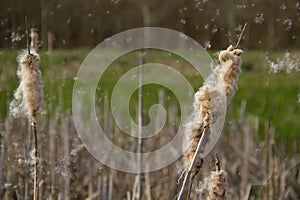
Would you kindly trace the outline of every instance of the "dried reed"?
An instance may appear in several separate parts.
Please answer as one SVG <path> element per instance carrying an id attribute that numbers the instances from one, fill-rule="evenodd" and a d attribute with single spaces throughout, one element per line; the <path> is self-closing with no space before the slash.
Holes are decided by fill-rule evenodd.
<path id="1" fill-rule="evenodd" d="M 26 31 L 27 47 L 27 51 L 22 51 L 18 58 L 19 68 L 17 74 L 20 79 L 20 83 L 14 95 L 15 99 L 10 103 L 10 110 L 13 116 L 19 116 L 26 115 L 31 123 L 33 134 L 33 138 L 34 148 L 32 153 L 32 157 L 34 169 L 34 200 L 38 200 L 38 194 L 39 190 L 38 185 L 38 156 L 37 125 L 37 114 L 41 106 L 42 101 L 43 97 L 43 93 L 42 88 L 43 84 L 40 70 L 39 69 L 40 58 L 36 51 L 30 49 L 28 39 L 27 23 L 27 19 L 25 18 Z"/>
<path id="2" fill-rule="evenodd" d="M 222 92 L 221 90 L 225 90 L 227 104 L 237 89 L 237 83 L 241 70 L 240 66 L 242 61 L 240 56 L 242 55 L 243 51 L 239 49 L 235 49 L 231 44 L 226 50 L 220 52 L 219 58 L 221 65 L 216 68 L 204 83 L 204 84 L 195 95 L 194 104 L 194 112 L 192 120 L 187 123 L 185 131 L 187 149 L 185 146 L 184 162 L 184 166 L 186 173 L 181 189 L 178 196 L 178 200 L 183 199 L 183 194 L 189 180 L 189 187 L 187 197 L 189 200 L 189 194 L 193 179 L 199 172 L 203 161 L 198 155 L 201 151 L 205 152 L 205 146 L 209 139 L 210 127 L 216 120 L 219 114 L 218 112 L 222 102 L 219 100 Z"/>
<path id="3" fill-rule="evenodd" d="M 221 171 L 220 162 L 216 155 L 216 162 L 215 164 L 216 170 L 211 172 L 209 179 L 209 185 L 208 183 L 209 191 L 209 199 L 212 200 L 225 200 L 226 198 L 226 174 L 222 169 Z"/>

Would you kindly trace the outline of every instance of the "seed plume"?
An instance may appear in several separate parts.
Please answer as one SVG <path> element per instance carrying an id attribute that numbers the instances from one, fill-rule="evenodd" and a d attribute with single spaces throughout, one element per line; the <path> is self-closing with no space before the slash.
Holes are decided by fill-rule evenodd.
<path id="1" fill-rule="evenodd" d="M 11 102 L 10 107 L 11 112 L 14 116 L 18 116 L 27 115 L 30 119 L 34 121 L 36 120 L 36 116 L 41 106 L 42 101 L 43 97 L 43 93 L 42 89 L 43 83 L 41 73 L 38 66 L 39 66 L 40 60 L 39 55 L 33 50 L 31 50 L 31 54 L 28 54 L 27 51 L 23 51 L 18 57 L 19 67 L 17 74 L 20 80 L 20 83 L 14 95 L 15 99 Z"/>

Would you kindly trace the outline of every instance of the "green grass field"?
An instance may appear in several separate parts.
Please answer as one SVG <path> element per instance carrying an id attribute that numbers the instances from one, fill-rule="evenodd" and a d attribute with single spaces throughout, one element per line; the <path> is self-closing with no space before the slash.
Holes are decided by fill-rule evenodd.
<path id="1" fill-rule="evenodd" d="M 287 146 L 295 144 L 295 141 L 300 141 L 300 125 L 299 121 L 300 117 L 300 104 L 297 96 L 300 92 L 300 84 L 299 82 L 300 72 L 294 72 L 290 74 L 283 72 L 276 74 L 270 74 L 266 60 L 266 52 L 260 51 L 246 51 L 243 57 L 243 72 L 239 81 L 239 88 L 227 112 L 227 122 L 238 117 L 238 109 L 242 101 L 247 101 L 246 111 L 248 115 L 254 115 L 260 117 L 260 126 L 264 126 L 264 121 L 269 120 L 271 125 L 276 128 L 275 137 L 278 143 L 284 142 Z M 44 108 L 46 115 L 51 113 L 60 103 L 66 109 L 71 110 L 72 102 L 72 90 L 75 76 L 80 65 L 90 50 L 84 49 L 76 49 L 74 50 L 57 50 L 49 57 L 44 51 L 40 52 L 41 58 L 41 69 L 44 80 L 44 91 L 45 95 Z M 0 50 L 0 113 L 2 120 L 8 115 L 8 105 L 18 84 L 18 79 L 16 75 L 16 71 L 18 66 L 16 59 L 18 52 L 15 50 Z M 130 68 L 139 64 L 138 52 L 133 52 L 120 58 L 112 64 L 106 72 L 104 78 L 100 80 L 99 85 L 101 85 L 97 91 L 97 103 L 102 104 L 105 91 L 111 92 L 118 79 Z M 175 55 L 159 51 L 149 50 L 146 54 L 146 62 L 153 62 L 160 63 L 172 66 L 181 72 L 191 83 L 195 90 L 201 86 L 202 80 L 200 76 L 196 74 L 194 69 L 184 60 Z M 157 90 L 163 87 L 155 85 L 147 85 L 144 89 L 144 103 L 146 108 L 157 102 L 158 96 Z M 166 105 L 177 104 L 175 96 L 165 88 L 166 100 Z M 274 59 L 283 54 L 285 52 L 269 52 L 269 56 Z M 132 106 L 137 100 L 136 91 L 132 98 Z M 299 56 L 299 52 L 291 52 L 295 55 Z M 131 108 L 133 117 L 135 108 Z M 216 52 L 210 52 L 214 56 Z"/>

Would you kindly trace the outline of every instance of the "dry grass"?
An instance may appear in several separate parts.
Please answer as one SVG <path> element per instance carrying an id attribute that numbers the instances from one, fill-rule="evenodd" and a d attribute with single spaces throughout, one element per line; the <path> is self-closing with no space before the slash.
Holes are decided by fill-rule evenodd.
<path id="1" fill-rule="evenodd" d="M 139 199 L 174 199 L 179 188 L 177 181 L 178 177 L 178 162 L 158 171 L 145 174 L 137 179 L 136 175 L 119 172 L 104 166 L 92 157 L 85 149 L 77 135 L 73 122 L 71 114 L 60 107 L 54 116 L 42 116 L 38 121 L 36 115 L 39 110 L 42 96 L 40 94 L 41 84 L 34 92 L 34 100 L 28 98 L 26 92 L 32 92 L 24 87 L 27 77 L 19 73 L 21 78 L 25 83 L 18 88 L 16 96 L 24 100 L 23 110 L 34 123 L 33 135 L 27 134 L 31 124 L 24 119 L 18 120 L 7 117 L 1 124 L 0 182 L 2 183 L 0 190 L 0 199 L 28 199 L 37 194 L 31 187 L 32 183 L 31 175 L 33 163 L 36 176 L 39 170 L 39 182 L 33 185 L 38 185 L 39 194 L 35 199 L 134 199 L 137 187 L 142 187 Z M 266 138 L 264 143 L 260 143 L 258 137 L 259 127 L 258 118 L 244 115 L 246 104 L 242 103 L 240 110 L 238 121 L 231 123 L 218 145 L 211 154 L 204 159 L 205 165 L 202 166 L 203 159 L 198 159 L 197 165 L 192 172 L 192 178 L 196 184 L 190 192 L 191 199 L 249 199 L 299 199 L 300 184 L 299 169 L 300 158 L 296 155 L 287 158 L 281 146 L 276 146 L 274 139 L 275 129 L 269 126 L 267 121 L 264 129 Z M 211 100 L 212 92 L 205 87 L 195 97 L 200 103 L 195 105 L 200 115 L 201 122 L 192 127 L 192 151 L 185 155 L 185 166 L 189 166 L 200 138 L 198 133 L 204 134 L 199 130 L 205 130 L 213 120 Z M 225 92 L 228 99 L 232 97 L 237 88 L 237 78 L 240 72 L 238 61 L 226 54 L 222 56 L 221 52 L 221 61 L 226 62 L 232 60 L 228 65 L 236 67 L 219 71 L 225 83 Z M 105 125 L 108 136 L 112 138 L 118 138 L 118 146 L 123 147 L 129 147 L 137 142 L 131 138 L 129 139 L 120 132 L 109 115 L 109 105 L 103 105 L 102 112 L 108 114 L 100 117 L 101 123 Z M 164 133 L 169 132 L 174 132 L 174 127 L 178 126 L 178 119 L 174 119 L 166 125 L 161 133 L 156 138 L 156 146 L 163 146 L 168 139 Z M 222 170 L 217 164 L 216 169 L 212 172 L 214 161 L 212 155 L 216 152 L 220 154 Z M 170 107 L 169 116 L 178 116 L 177 110 Z M 147 140 L 143 149 L 155 149 Z M 22 65 L 36 64 L 36 59 L 29 63 L 21 59 Z M 40 123 L 40 134 L 37 135 L 36 123 Z M 229 49 L 235 55 L 239 56 L 242 52 Z M 30 151 L 32 145 L 36 147 L 36 151 Z M 41 141 L 40 147 L 37 146 L 37 140 Z M 39 169 L 37 169 L 37 160 L 39 160 Z M 32 136 L 35 140 L 33 144 L 31 140 Z M 63 98 L 59 101 L 62 105 Z M 25 141 L 23 135 L 27 135 Z M 40 154 L 38 159 L 37 152 Z"/>
<path id="2" fill-rule="evenodd" d="M 213 156 L 218 151 L 222 167 L 227 173 L 227 199 L 272 199 L 280 197 L 280 199 L 298 199 L 300 195 L 300 187 L 299 166 L 300 158 L 298 154 L 293 157 L 286 157 L 282 146 L 277 146 L 274 142 L 274 129 L 267 124 L 262 128 L 266 135 L 265 141 L 261 142 L 258 139 L 259 135 L 258 118 L 253 116 L 244 116 L 245 104 L 240 109 L 239 121 L 232 121 L 229 126 L 225 127 L 225 131 L 213 152 L 205 158 L 205 164 L 202 168 L 200 175 L 195 178 L 195 188 L 191 193 L 191 199 L 206 199 L 208 192 L 199 191 L 203 185 L 203 181 L 211 172 L 215 164 Z M 136 175 L 119 172 L 104 166 L 92 157 L 82 145 L 75 130 L 71 115 L 67 113 L 63 114 L 59 110 L 56 115 L 49 118 L 41 117 L 39 121 L 40 127 L 40 133 L 37 139 L 42 142 L 39 148 L 40 156 L 40 199 L 64 199 L 68 194 L 70 199 L 108 199 L 110 192 L 112 199 L 125 199 L 132 194 Z M 1 125 L 1 154 L 0 160 L 1 166 L 0 173 L 1 183 L 0 198 L 5 200 L 18 199 L 28 199 L 32 196 L 30 172 L 30 158 L 28 152 L 31 142 L 25 127 L 29 127 L 27 120 L 15 120 L 8 117 Z M 145 175 L 144 198 L 146 194 L 153 199 L 169 200 L 174 198 L 179 188 L 177 183 L 178 175 L 178 162 L 158 171 Z M 108 135 L 119 135 L 119 146 L 130 146 L 130 141 L 116 129 Z M 170 122 L 162 131 L 168 131 L 174 128 Z M 162 144 L 164 135 L 160 134 L 161 140 Z M 109 122 L 110 126 L 114 126 L 112 122 Z"/>

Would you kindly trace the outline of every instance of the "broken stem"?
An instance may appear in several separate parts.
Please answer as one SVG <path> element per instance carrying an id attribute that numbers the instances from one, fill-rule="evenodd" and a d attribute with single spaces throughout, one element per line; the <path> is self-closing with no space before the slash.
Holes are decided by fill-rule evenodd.
<path id="1" fill-rule="evenodd" d="M 205 136 L 209 127 L 210 126 L 206 126 L 203 131 L 200 139 L 197 145 L 196 151 L 195 152 L 191 163 L 186 174 L 180 191 L 178 196 L 177 200 L 183 200 L 183 196 L 185 188 L 186 188 L 189 181 L 190 180 L 189 188 L 191 188 L 192 184 L 190 178 L 192 171 L 193 168 L 197 157 L 200 152 L 201 147 L 203 143 L 205 140 Z M 189 199 L 189 197 L 186 198 Z M 190 195 L 189 193 L 188 195 Z"/>
<path id="2" fill-rule="evenodd" d="M 33 133 L 34 149 L 34 187 L 33 185 L 34 189 L 34 200 L 38 200 L 39 189 L 38 182 L 38 150 L 37 133 L 37 126 L 35 120 L 33 123 L 32 121 Z"/>
<path id="3" fill-rule="evenodd" d="M 27 24 L 27 16 L 25 16 L 25 29 L 26 41 L 26 45 L 28 53 L 28 55 L 30 55 L 30 51 L 29 40 L 29 36 Z"/>
<path id="4" fill-rule="evenodd" d="M 244 25 L 239 37 L 236 45 L 235 44 L 235 49 L 238 48 L 239 44 L 241 40 L 245 30 L 247 26 L 247 21 Z"/>

